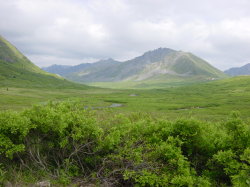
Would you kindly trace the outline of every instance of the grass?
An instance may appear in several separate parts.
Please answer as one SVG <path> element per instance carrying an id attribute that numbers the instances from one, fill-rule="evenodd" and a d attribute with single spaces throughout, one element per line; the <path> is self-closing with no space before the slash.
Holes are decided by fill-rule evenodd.
<path id="1" fill-rule="evenodd" d="M 146 90 L 140 89 L 135 90 L 133 89 L 102 89 L 89 87 L 84 89 L 74 88 L 57 89 L 49 88 L 25 88 L 9 87 L 7 92 L 7 87 L 0 87 L 0 110 L 5 110 L 9 109 L 20 110 L 31 106 L 34 104 L 42 104 L 52 100 L 60 101 L 67 100 L 76 100 L 80 102 L 83 107 L 97 107 L 110 106 L 110 103 L 121 103 L 123 107 L 112 108 L 96 109 L 100 111 L 107 110 L 111 113 L 120 113 L 143 112 L 149 113 L 156 117 L 159 116 L 172 119 L 192 117 L 204 120 L 214 121 L 221 120 L 231 112 L 234 111 L 239 111 L 242 117 L 249 121 L 250 106 L 249 108 L 250 96 L 250 77 L 242 76 L 243 77 L 238 77 L 215 81 L 205 83 L 193 84 L 189 85 L 163 89 L 150 89 Z M 134 94 L 137 96 L 130 96 Z"/>
<path id="2" fill-rule="evenodd" d="M 175 76 L 177 77 L 172 76 L 162 75 L 155 79 L 148 80 L 142 81 L 132 81 L 112 82 L 103 82 L 85 83 L 91 86 L 99 87 L 103 88 L 120 89 L 148 89 L 146 90 L 153 89 L 157 89 L 161 88 L 161 89 L 177 87 L 182 86 L 192 85 L 194 84 L 207 82 L 209 81 L 204 78 L 206 77 L 197 76 L 190 78 L 182 78 Z"/>

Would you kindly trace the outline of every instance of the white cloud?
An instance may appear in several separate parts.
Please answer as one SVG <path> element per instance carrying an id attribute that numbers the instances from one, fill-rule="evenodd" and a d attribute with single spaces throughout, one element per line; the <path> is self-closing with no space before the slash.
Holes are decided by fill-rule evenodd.
<path id="1" fill-rule="evenodd" d="M 71 64 L 81 63 L 87 60 L 112 57 L 121 60 L 129 59 L 142 53 L 148 50 L 160 47 L 168 47 L 178 50 L 189 51 L 207 60 L 217 67 L 224 69 L 233 66 L 238 66 L 250 61 L 250 1 L 246 0 L 222 0 L 218 1 L 212 0 L 208 1 L 192 0 L 188 1 L 178 0 L 174 1 L 170 0 L 93 0 L 55 0 L 51 1 L 45 0 L 0 0 L 0 33 L 15 45 L 38 65 L 43 66 L 56 63 Z"/>

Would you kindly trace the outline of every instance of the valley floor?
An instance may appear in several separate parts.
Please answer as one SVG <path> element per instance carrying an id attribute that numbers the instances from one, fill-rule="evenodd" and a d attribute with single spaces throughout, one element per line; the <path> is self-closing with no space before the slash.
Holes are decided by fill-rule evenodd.
<path id="1" fill-rule="evenodd" d="M 82 89 L 56 89 L 34 88 L 11 88 L 1 87 L 0 90 L 0 110 L 9 110 L 7 109 L 22 110 L 28 108 L 35 104 L 44 104 L 49 101 L 63 101 L 67 100 L 72 101 L 77 101 L 81 104 L 83 108 L 91 108 L 98 111 L 108 111 L 111 113 L 120 113 L 143 112 L 149 113 L 157 117 L 161 116 L 169 119 L 188 118 L 192 117 L 204 120 L 221 120 L 233 111 L 239 111 L 241 115 L 244 119 L 249 120 L 250 109 L 249 105 L 250 101 L 250 77 L 243 77 L 245 76 L 233 78 L 187 86 L 181 86 L 173 88 L 144 90 L 146 89 L 129 90 L 121 89 L 107 89 L 91 88 L 80 90 Z M 113 104 L 120 104 L 120 107 L 108 107 Z"/>

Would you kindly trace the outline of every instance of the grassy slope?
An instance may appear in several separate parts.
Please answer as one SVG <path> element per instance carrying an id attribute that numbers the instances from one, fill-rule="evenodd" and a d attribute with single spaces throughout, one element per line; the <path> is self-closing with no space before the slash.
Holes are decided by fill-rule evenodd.
<path id="1" fill-rule="evenodd" d="M 228 76 L 224 74 L 224 73 L 210 65 L 209 63 L 198 57 L 190 53 L 184 53 L 186 54 L 177 59 L 177 62 L 173 65 L 172 70 L 176 71 L 177 73 L 181 73 L 190 72 L 194 75 L 202 75 L 215 78 L 224 78 L 228 77 Z"/>
<path id="2" fill-rule="evenodd" d="M 87 86 L 74 83 L 71 82 L 61 78 L 57 78 L 56 76 L 40 73 L 29 71 L 23 68 L 20 68 L 13 64 L 6 62 L 0 60 L 0 72 L 1 70 L 0 79 L 0 87 L 24 87 L 35 88 L 33 87 L 42 88 L 73 88 L 84 89 L 89 87 Z"/>
<path id="3" fill-rule="evenodd" d="M 33 87 L 42 88 L 71 88 L 84 89 L 89 87 L 86 86 L 70 82 L 64 79 L 53 74 L 48 73 L 42 70 L 36 66 L 30 61 L 12 45 L 6 40 L 0 36 L 0 87 L 24 87 L 35 88 Z"/>
<path id="4" fill-rule="evenodd" d="M 10 43 L 2 37 L 0 35 L 0 57 L 1 63 L 6 62 L 6 64 L 8 64 L 14 67 L 26 70 L 31 72 L 43 74 L 48 75 L 52 75 L 42 70 L 38 67 L 36 66 L 20 52 Z"/>
<path id="5" fill-rule="evenodd" d="M 170 119 L 174 119 L 182 117 L 190 117 L 192 116 L 200 119 L 212 121 L 224 119 L 231 111 L 238 110 L 245 119 L 249 119 L 250 107 L 249 109 L 250 95 L 250 77 L 242 76 L 243 77 L 238 77 L 215 81 L 207 83 L 202 83 L 194 85 L 184 86 L 174 88 L 143 90 L 118 90 L 98 89 L 94 90 L 64 89 L 60 90 L 46 89 L 11 88 L 7 91 L 5 87 L 0 90 L 1 97 L 0 100 L 0 105 L 1 109 L 14 109 L 19 110 L 25 107 L 31 106 L 32 104 L 45 102 L 49 100 L 63 100 L 68 99 L 73 100 L 78 99 L 83 106 L 92 106 L 99 107 L 108 106 L 114 103 L 120 103 L 124 106 L 117 108 L 97 109 L 101 111 L 106 110 L 110 111 L 107 115 L 113 112 L 125 113 L 136 112 L 147 112 L 152 114 L 155 116 L 163 116 Z M 132 94 L 137 94 L 137 96 L 129 96 Z"/>

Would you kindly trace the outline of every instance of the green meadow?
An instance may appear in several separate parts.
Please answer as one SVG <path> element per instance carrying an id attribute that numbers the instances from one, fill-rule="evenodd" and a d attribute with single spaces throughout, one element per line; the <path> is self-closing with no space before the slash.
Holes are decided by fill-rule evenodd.
<path id="1" fill-rule="evenodd" d="M 172 87 L 171 86 L 164 89 L 160 88 L 150 89 L 117 89 L 97 88 L 93 87 L 83 88 L 30 88 L 1 87 L 0 90 L 0 110 L 6 110 L 10 109 L 17 110 L 22 110 L 36 104 L 44 104 L 49 101 L 76 101 L 81 103 L 82 107 L 89 108 L 99 111 L 107 111 L 115 113 L 145 112 L 157 116 L 161 116 L 165 118 L 174 119 L 185 117 L 192 117 L 204 120 L 222 120 L 233 111 L 239 111 L 242 117 L 247 120 L 249 119 L 250 107 L 249 108 L 250 96 L 250 77 L 244 76 L 231 78 L 221 80 L 189 85 L 185 85 Z M 121 104 L 119 107 L 108 107 L 114 103 Z"/>

